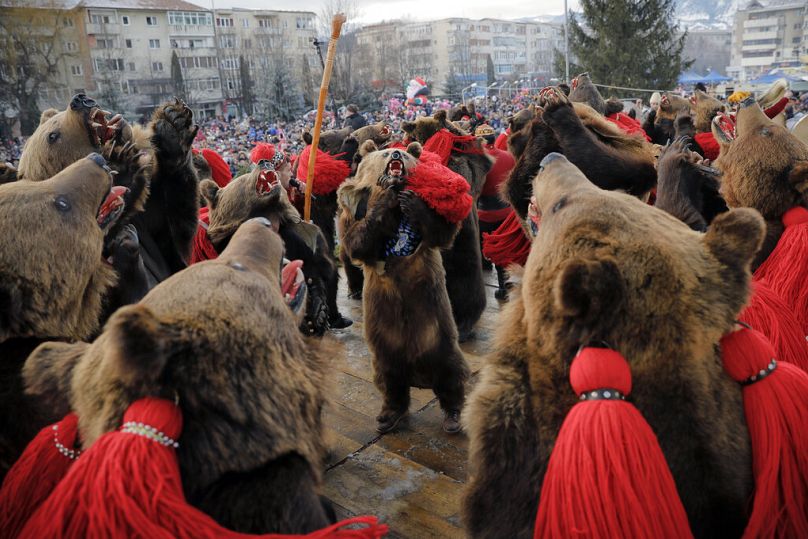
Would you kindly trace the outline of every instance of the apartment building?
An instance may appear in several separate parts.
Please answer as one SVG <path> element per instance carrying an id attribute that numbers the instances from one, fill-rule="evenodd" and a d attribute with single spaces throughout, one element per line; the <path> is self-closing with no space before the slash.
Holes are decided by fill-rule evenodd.
<path id="1" fill-rule="evenodd" d="M 489 55 L 493 61 L 495 78 L 499 80 L 509 80 L 522 77 L 550 77 L 553 73 L 554 50 L 563 48 L 563 31 L 560 26 L 545 23 L 492 19 L 451 18 L 425 22 L 392 21 L 365 27 L 357 31 L 358 53 L 363 60 L 360 65 L 364 75 L 375 81 L 393 81 L 399 84 L 415 76 L 425 77 L 439 87 L 452 75 L 464 83 L 485 82 Z"/>
<path id="2" fill-rule="evenodd" d="M 774 68 L 800 65 L 800 56 L 805 53 L 806 42 L 805 12 L 808 4 L 805 0 L 754 0 L 736 12 L 732 32 L 731 65 L 728 69 L 728 75 L 736 77 L 743 81 L 753 78 Z"/>
<path id="3" fill-rule="evenodd" d="M 694 61 L 690 69 L 703 75 L 709 71 L 725 74 L 731 60 L 732 32 L 729 28 L 724 29 L 700 27 L 686 29 L 687 31 L 682 57 Z"/>

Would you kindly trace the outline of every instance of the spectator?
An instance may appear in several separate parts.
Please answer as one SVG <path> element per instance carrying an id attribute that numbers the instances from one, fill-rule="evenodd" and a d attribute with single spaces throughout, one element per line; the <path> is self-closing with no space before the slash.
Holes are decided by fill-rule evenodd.
<path id="1" fill-rule="evenodd" d="M 350 127 L 354 130 L 358 129 L 367 125 L 367 121 L 363 116 L 359 114 L 357 105 L 353 104 L 347 105 L 347 115 L 343 124 L 343 127 Z"/>

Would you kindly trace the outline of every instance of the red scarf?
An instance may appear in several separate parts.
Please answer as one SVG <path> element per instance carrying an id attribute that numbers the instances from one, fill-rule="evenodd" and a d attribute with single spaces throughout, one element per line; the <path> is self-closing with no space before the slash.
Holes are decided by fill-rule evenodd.
<path id="1" fill-rule="evenodd" d="M 473 201 L 469 191 L 469 185 L 463 176 L 452 171 L 439 163 L 429 160 L 420 162 L 408 176 L 407 181 L 407 188 L 411 190 L 429 206 L 448 221 L 452 223 L 458 223 L 467 217 L 471 210 Z"/>
<path id="2" fill-rule="evenodd" d="M 209 221 L 208 208 L 204 207 L 199 209 L 199 222 L 197 230 L 193 240 L 191 259 L 191 265 L 201 261 L 216 259 L 218 257 L 218 253 L 209 239 L 207 232 Z"/>

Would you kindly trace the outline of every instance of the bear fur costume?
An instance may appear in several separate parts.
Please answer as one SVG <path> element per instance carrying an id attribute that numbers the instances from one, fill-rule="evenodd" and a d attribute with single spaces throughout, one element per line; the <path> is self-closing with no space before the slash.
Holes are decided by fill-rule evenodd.
<path id="1" fill-rule="evenodd" d="M 691 104 L 689 100 L 672 93 L 666 93 L 662 95 L 658 109 L 650 111 L 642 125 L 646 133 L 651 139 L 651 143 L 663 146 L 676 139 L 675 126 L 676 118 L 679 113 L 683 111 L 689 113 Z"/>
<path id="2" fill-rule="evenodd" d="M 404 173 L 397 180 L 387 175 L 390 163 L 394 161 L 392 149 L 377 151 L 371 141 L 361 148 L 362 159 L 355 177 L 340 189 L 339 196 L 342 208 L 354 218 L 345 232 L 344 247 L 353 260 L 361 262 L 364 273 L 363 302 L 365 338 L 373 355 L 374 383 L 385 398 L 378 419 L 380 432 L 391 431 L 408 411 L 411 387 L 431 388 L 438 397 L 447 420 L 454 422 L 454 428 L 459 429 L 458 419 L 464 400 L 464 383 L 470 372 L 458 344 L 458 333 L 452 317 L 440 250 L 451 245 L 459 227 L 438 214 L 406 187 L 406 175 L 419 164 L 415 155 L 399 150 Z M 403 216 L 421 237 L 417 250 L 408 256 L 385 256 L 385 245 L 396 235 Z M 412 143 L 408 148 L 417 152 L 418 144 Z"/>
<path id="3" fill-rule="evenodd" d="M 191 146 L 198 128 L 193 122 L 193 112 L 177 98 L 156 108 L 149 125 L 145 129 L 137 126 L 133 129 L 117 116 L 108 121 L 97 103 L 81 93 L 72 98 L 66 110 L 61 112 L 51 109 L 43 113 L 40 125 L 26 143 L 21 157 L 19 174 L 21 178 L 39 181 L 46 179 L 81 157 L 97 150 L 108 158 L 111 168 L 120 174 L 121 169 L 131 168 L 131 158 L 118 161 L 117 157 L 131 157 L 132 153 L 119 146 L 129 144 L 138 152 L 144 152 L 139 161 L 140 166 L 148 165 L 140 177 L 131 176 L 116 178 L 116 182 L 130 188 L 131 192 L 127 201 L 130 210 L 144 210 L 120 221 L 121 227 L 129 221 L 133 223 L 137 233 L 128 235 L 122 240 L 137 246 L 148 281 L 147 289 L 187 266 L 197 222 L 198 202 L 197 178 L 192 162 Z M 118 230 L 108 238 L 108 246 L 116 239 Z M 130 297 L 142 296 L 143 291 L 124 294 Z M 135 189 L 125 181 L 137 182 Z"/>
<path id="4" fill-rule="evenodd" d="M 220 524 L 235 531 L 254 533 L 307 533 L 330 524 L 318 493 L 324 454 L 321 412 L 325 401 L 322 389 L 327 385 L 324 358 L 315 343 L 307 342 L 297 329 L 297 320 L 282 298 L 279 281 L 284 245 L 265 219 L 254 219 L 242 225 L 218 259 L 195 264 L 158 285 L 138 304 L 123 307 L 110 318 L 102 334 L 91 344 L 43 343 L 26 361 L 24 373 L 28 393 L 48 401 L 54 414 L 74 411 L 79 416 L 79 433 L 83 448 L 91 446 L 101 435 L 117 428 L 129 403 L 146 396 L 176 400 L 183 414 L 183 429 L 177 454 L 187 501 L 210 515 Z"/>
<path id="5" fill-rule="evenodd" d="M 569 385 L 569 366 L 578 349 L 591 343 L 604 343 L 622 354 L 631 366 L 633 385 L 631 400 L 656 433 L 696 537 L 741 537 L 753 486 L 750 449 L 739 385 L 724 373 L 717 346 L 722 335 L 731 330 L 748 297 L 751 261 L 763 237 L 763 223 L 758 213 L 744 208 L 718 215 L 705 235 L 693 231 L 673 217 L 625 194 L 599 189 L 561 155 L 550 154 L 535 179 L 533 193 L 542 223 L 527 262 L 520 289 L 505 308 L 494 345 L 463 413 L 469 436 L 469 482 L 462 507 L 470 538 L 532 538 L 543 477 L 559 429 L 570 408 L 579 400 Z"/>
<path id="6" fill-rule="evenodd" d="M 221 188 L 211 180 L 204 180 L 199 189 L 207 201 L 209 222 L 206 234 L 216 251 L 221 253 L 241 224 L 253 217 L 267 217 L 284 241 L 288 258 L 303 260 L 303 271 L 308 283 L 308 301 L 305 318 L 300 329 L 306 334 L 321 335 L 327 330 L 329 319 L 340 316 L 337 304 L 338 274 L 333 258 L 329 254 L 326 241 L 321 231 L 314 225 L 303 222 L 299 214 L 289 201 L 285 190 L 277 179 L 274 185 L 268 182 L 261 168 L 257 168 L 247 174 L 235 178 L 226 187 Z M 198 234 L 205 234 L 204 229 L 200 227 Z"/>
<path id="7" fill-rule="evenodd" d="M 656 185 L 657 177 L 655 166 L 654 147 L 638 135 L 630 136 L 584 103 L 572 103 L 558 90 L 550 89 L 544 93 L 545 104 L 543 109 L 538 109 L 537 116 L 518 133 L 512 134 L 512 138 L 525 137 L 524 149 L 503 189 L 503 196 L 509 201 L 520 218 L 526 219 L 533 179 L 539 169 L 542 159 L 551 152 L 562 153 L 599 187 L 610 190 L 622 190 L 639 197 L 645 196 Z"/>
<path id="8" fill-rule="evenodd" d="M 777 244 L 784 230 L 782 218 L 786 211 L 796 206 L 808 207 L 808 147 L 791 134 L 788 130 L 767 117 L 753 99 L 749 97 L 741 106 L 737 114 L 734 133 L 728 135 L 719 126 L 719 121 L 713 121 L 713 133 L 721 148 L 720 155 L 713 165 L 722 173 L 721 194 L 730 208 L 746 207 L 753 208 L 760 212 L 766 222 L 767 232 L 764 243 L 753 264 L 753 270 L 766 260 Z"/>
<path id="9" fill-rule="evenodd" d="M 97 153 L 88 158 L 78 160 L 50 179 L 40 182 L 21 180 L 0 186 L 0 229 L 14 232 L 6 235 L 0 255 L 0 389 L 0 481 L 37 431 L 59 417 L 41 407 L 38 400 L 24 395 L 21 373 L 25 361 L 31 351 L 44 340 L 61 339 L 70 341 L 85 339 L 97 331 L 104 297 L 117 278 L 115 272 L 102 256 L 105 231 L 98 219 L 108 227 L 112 225 L 109 203 L 120 197 L 111 192 L 112 179 L 104 161 Z"/>
<path id="10" fill-rule="evenodd" d="M 448 168 L 464 177 L 469 184 L 474 203 L 472 211 L 462 224 L 460 230 L 450 248 L 442 251 L 443 264 L 446 274 L 446 286 L 452 308 L 452 312 L 460 337 L 460 343 L 474 337 L 474 326 L 481 317 L 486 305 L 486 297 L 482 269 L 482 256 L 479 241 L 479 226 L 476 205 L 477 200 L 483 189 L 486 177 L 493 165 L 493 159 L 484 152 L 481 139 L 477 139 L 474 144 L 479 153 L 465 153 L 453 150 L 447 163 Z M 418 142 L 423 145 L 441 129 L 447 129 L 455 135 L 467 135 L 449 121 L 445 110 L 440 110 L 431 117 L 422 117 L 413 122 L 402 122 L 402 128 L 409 140 Z"/>

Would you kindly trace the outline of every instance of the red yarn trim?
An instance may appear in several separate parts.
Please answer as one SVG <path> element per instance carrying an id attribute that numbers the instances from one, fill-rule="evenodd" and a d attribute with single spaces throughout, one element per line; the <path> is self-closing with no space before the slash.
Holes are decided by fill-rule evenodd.
<path id="1" fill-rule="evenodd" d="M 315 171 L 313 179 L 314 183 L 311 191 L 316 195 L 326 195 L 335 192 L 346 179 L 350 173 L 350 166 L 348 162 L 336 158 L 345 154 L 332 155 L 318 149 L 317 150 L 315 161 Z M 301 182 L 305 184 L 307 178 L 311 145 L 307 145 L 301 153 L 298 159 L 297 179 Z"/>
<path id="2" fill-rule="evenodd" d="M 706 132 L 702 133 L 697 133 L 694 138 L 696 142 L 702 150 L 706 159 L 714 160 L 718 158 L 720 151 L 720 146 L 712 132 Z"/>
<path id="3" fill-rule="evenodd" d="M 518 217 L 511 208 L 502 224 L 492 233 L 483 233 L 483 256 L 499 267 L 506 267 L 513 264 L 524 266 L 527 260 L 532 245 Z"/>
<path id="4" fill-rule="evenodd" d="M 433 161 L 420 162 L 408 176 L 407 181 L 407 188 L 411 190 L 429 206 L 448 221 L 452 223 L 458 223 L 467 217 L 471 210 L 473 201 L 469 191 L 469 186 L 464 177 Z"/>

